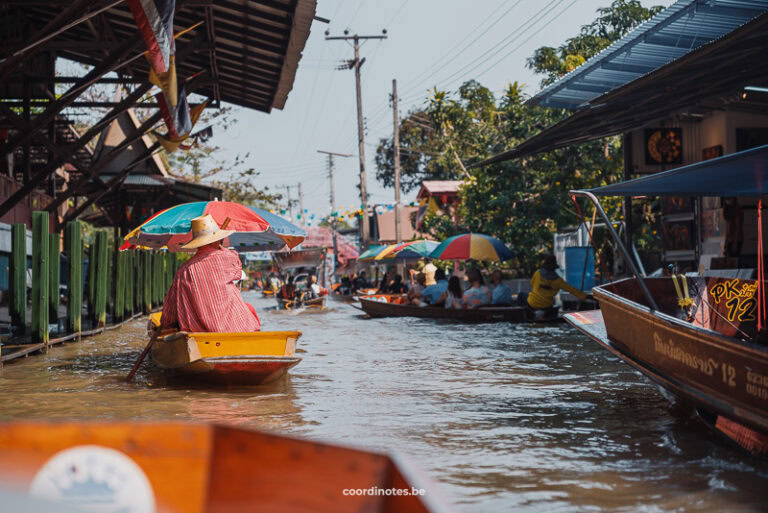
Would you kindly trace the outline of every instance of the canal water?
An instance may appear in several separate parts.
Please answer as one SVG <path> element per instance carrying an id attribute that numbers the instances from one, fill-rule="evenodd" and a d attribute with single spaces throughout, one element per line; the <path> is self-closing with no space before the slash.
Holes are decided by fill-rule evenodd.
<path id="1" fill-rule="evenodd" d="M 417 319 L 367 319 L 352 306 L 331 301 L 327 312 L 298 313 L 272 311 L 273 302 L 247 292 L 244 297 L 257 307 L 265 329 L 300 329 L 304 334 L 298 345 L 303 360 L 285 379 L 264 387 L 220 390 L 169 386 L 151 365 L 144 366 L 131 386 L 122 381 L 145 342 L 145 321 L 136 321 L 121 329 L 50 350 L 49 354 L 6 365 L 0 372 L 0 419 L 168 419 L 224 422 L 407 454 L 437 482 L 438 491 L 456 504 L 458 512 L 569 511 L 766 511 L 768 507 L 768 465 L 739 453 L 715 439 L 688 412 L 671 406 L 647 380 L 569 326 L 464 325 Z"/>

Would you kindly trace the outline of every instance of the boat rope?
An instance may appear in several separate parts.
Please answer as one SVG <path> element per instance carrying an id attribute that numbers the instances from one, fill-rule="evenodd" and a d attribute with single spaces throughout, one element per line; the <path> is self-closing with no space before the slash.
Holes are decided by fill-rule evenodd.
<path id="1" fill-rule="evenodd" d="M 729 325 L 737 332 L 743 336 L 746 341 L 752 338 L 744 331 L 726 317 L 707 301 L 702 293 L 694 281 L 691 285 L 694 288 L 697 298 L 699 298 L 702 303 L 708 307 L 710 311 L 720 318 Z M 703 310 L 702 313 L 702 325 L 704 325 L 704 321 Z"/>
<path id="2" fill-rule="evenodd" d="M 679 307 L 684 310 L 692 306 L 694 302 L 690 297 L 689 294 L 687 278 L 683 274 L 677 275 L 673 274 L 671 275 L 678 298 L 677 302 Z M 678 282 L 678 277 L 682 283 L 682 287 L 683 291 L 681 293 L 681 288 Z"/>

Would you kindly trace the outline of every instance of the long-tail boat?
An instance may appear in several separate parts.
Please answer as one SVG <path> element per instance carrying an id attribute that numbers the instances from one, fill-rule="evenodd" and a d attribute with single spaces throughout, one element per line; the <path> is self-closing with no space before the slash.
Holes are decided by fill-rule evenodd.
<path id="1" fill-rule="evenodd" d="M 370 316 L 375 318 L 388 317 L 414 317 L 436 319 L 450 319 L 458 322 L 477 323 L 508 322 L 515 323 L 538 322 L 556 322 L 560 320 L 557 308 L 549 309 L 542 317 L 534 317 L 529 314 L 526 308 L 515 306 L 486 306 L 470 309 L 447 309 L 440 306 L 422 306 L 406 303 L 403 296 L 397 295 L 378 294 L 361 297 L 360 302 L 362 309 Z"/>
<path id="2" fill-rule="evenodd" d="M 320 283 L 324 285 L 325 274 L 326 256 L 327 252 L 326 248 L 311 248 L 313 249 L 300 250 L 285 252 L 277 252 L 272 255 L 276 264 L 282 272 L 302 270 L 311 271 L 317 274 L 319 270 Z M 283 310 L 296 310 L 306 308 L 312 310 L 325 310 L 326 295 L 305 299 L 301 298 L 301 291 L 297 291 L 295 297 L 289 298 L 282 298 L 279 293 L 275 293 L 278 309 Z M 306 283 L 307 289 L 303 291 L 305 295 L 308 290 L 309 282 Z"/>
<path id="3" fill-rule="evenodd" d="M 762 201 L 758 199 L 758 279 L 688 277 L 683 275 L 649 279 L 643 276 L 616 232 L 595 195 L 648 196 L 761 196 L 768 193 L 768 173 L 764 172 L 768 146 L 589 191 L 571 191 L 574 196 L 585 196 L 591 200 L 635 276 L 594 288 L 593 293 L 602 311 L 566 315 L 567 321 L 677 397 L 695 406 L 703 420 L 717 431 L 753 453 L 768 453 L 768 346 L 764 344 L 766 288 L 762 270 L 762 225 L 760 221 Z"/>
<path id="4" fill-rule="evenodd" d="M 6 490 L 30 495 L 30 504 L 39 505 L 41 500 L 56 504 L 66 511 L 121 511 L 135 513 L 217 513 L 253 512 L 316 513 L 447 513 L 449 509 L 432 482 L 401 457 L 222 425 L 175 423 L 54 423 L 22 422 L 0 424 L 0 487 Z"/>
<path id="5" fill-rule="evenodd" d="M 295 356 L 296 341 L 301 337 L 301 331 L 266 331 L 250 333 L 213 333 L 165 331 L 151 348 L 151 357 L 156 366 L 175 378 L 182 378 L 187 381 L 226 385 L 258 385 L 273 381 L 283 376 L 292 367 L 300 362 L 301 358 Z M 155 313 L 151 318 L 154 325 L 159 327 L 160 313 Z"/>

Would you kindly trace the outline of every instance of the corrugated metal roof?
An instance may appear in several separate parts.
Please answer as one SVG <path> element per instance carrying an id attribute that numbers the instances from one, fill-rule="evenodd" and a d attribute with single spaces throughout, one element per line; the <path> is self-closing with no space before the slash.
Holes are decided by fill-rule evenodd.
<path id="1" fill-rule="evenodd" d="M 124 181 L 124 185 L 150 186 L 159 187 L 165 187 L 169 185 L 168 181 L 159 176 L 154 176 L 143 174 L 128 174 Z M 104 174 L 99 177 L 105 183 L 114 177 L 114 175 L 108 174 Z"/>
<path id="2" fill-rule="evenodd" d="M 702 45 L 719 38 L 768 11 L 768 0 L 680 0 L 644 23 L 616 42 L 531 98 L 528 103 L 549 107 L 575 109 L 596 98 L 647 74 L 679 58 Z"/>

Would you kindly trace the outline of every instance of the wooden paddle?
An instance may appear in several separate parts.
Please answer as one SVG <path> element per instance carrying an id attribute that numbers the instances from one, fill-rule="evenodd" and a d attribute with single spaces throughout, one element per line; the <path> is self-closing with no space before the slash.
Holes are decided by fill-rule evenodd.
<path id="1" fill-rule="evenodd" d="M 130 382 L 133 378 L 141 364 L 145 358 L 151 348 L 159 336 L 162 330 L 160 326 L 158 326 L 156 331 L 153 334 L 149 342 L 137 359 L 129 373 L 126 377 L 126 382 Z M 227 217 L 219 229 L 226 229 L 230 222 L 232 218 Z"/>
<path id="2" fill-rule="evenodd" d="M 158 326 L 156 330 L 153 334 L 149 342 L 144 349 L 140 355 L 137 359 L 132 368 L 126 377 L 126 382 L 131 382 L 139 367 L 145 358 L 152 346 L 159 336 L 161 332 L 161 328 Z"/>

